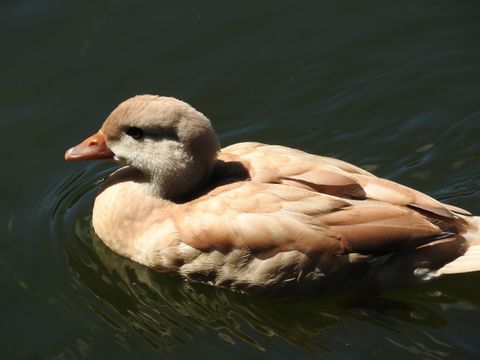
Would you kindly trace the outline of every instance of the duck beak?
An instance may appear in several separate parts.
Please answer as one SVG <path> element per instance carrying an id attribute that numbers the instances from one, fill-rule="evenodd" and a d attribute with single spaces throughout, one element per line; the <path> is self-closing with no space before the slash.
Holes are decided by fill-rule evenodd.
<path id="1" fill-rule="evenodd" d="M 67 150 L 65 154 L 65 160 L 70 161 L 81 160 L 104 159 L 114 159 L 114 154 L 107 146 L 104 135 L 100 131 L 95 134 L 91 136 L 79 144 Z"/>

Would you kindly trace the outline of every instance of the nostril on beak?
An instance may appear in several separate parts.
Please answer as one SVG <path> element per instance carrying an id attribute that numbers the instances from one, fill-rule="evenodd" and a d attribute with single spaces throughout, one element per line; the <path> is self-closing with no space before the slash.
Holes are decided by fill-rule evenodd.
<path id="1" fill-rule="evenodd" d="M 97 146 L 97 142 L 98 141 L 94 140 L 92 141 L 87 145 L 91 148 L 95 147 Z"/>

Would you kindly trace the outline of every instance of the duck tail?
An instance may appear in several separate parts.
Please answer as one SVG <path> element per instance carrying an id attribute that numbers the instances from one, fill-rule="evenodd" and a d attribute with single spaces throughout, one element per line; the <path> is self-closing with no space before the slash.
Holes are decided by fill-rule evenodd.
<path id="1" fill-rule="evenodd" d="M 466 250 L 463 254 L 441 268 L 437 270 L 437 274 L 450 274 L 480 271 L 480 217 L 476 216 L 461 216 L 468 222 L 467 230 L 463 235 L 466 241 Z"/>

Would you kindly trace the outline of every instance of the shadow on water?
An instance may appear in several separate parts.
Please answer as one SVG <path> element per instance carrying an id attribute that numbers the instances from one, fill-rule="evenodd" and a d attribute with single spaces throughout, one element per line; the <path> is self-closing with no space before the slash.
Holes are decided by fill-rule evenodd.
<path id="1" fill-rule="evenodd" d="M 271 299 L 241 294 L 199 283 L 187 282 L 173 275 L 156 272 L 120 256 L 108 249 L 94 233 L 90 223 L 92 201 L 96 186 L 112 168 L 89 168 L 68 179 L 54 189 L 55 194 L 50 210 L 52 238 L 64 243 L 66 262 L 71 274 L 71 286 L 76 298 L 71 302 L 84 304 L 86 311 L 103 330 L 113 333 L 116 343 L 129 350 L 138 345 L 132 340 L 135 333 L 155 352 L 178 355 L 190 348 L 227 353 L 235 349 L 248 353 L 264 352 L 273 356 L 278 350 L 277 343 L 288 344 L 288 348 L 302 349 L 308 357 L 325 353 L 338 352 L 340 342 L 346 352 L 356 337 L 348 326 L 355 323 L 356 330 L 383 332 L 390 345 L 401 353 L 413 351 L 434 358 L 443 358 L 437 354 L 463 353 L 461 349 L 452 349 L 445 340 L 435 338 L 450 321 L 445 315 L 445 310 L 466 307 L 477 312 L 480 301 L 480 294 L 472 293 L 466 284 L 472 281 L 472 276 L 460 275 L 409 287 L 381 292 L 354 292 L 304 298 Z M 420 344 L 410 339 L 410 331 L 419 332 L 426 342 Z"/>

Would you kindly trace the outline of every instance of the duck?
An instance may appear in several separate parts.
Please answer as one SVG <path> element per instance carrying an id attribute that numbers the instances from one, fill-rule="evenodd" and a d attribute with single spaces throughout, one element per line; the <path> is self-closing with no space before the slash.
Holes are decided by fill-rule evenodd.
<path id="1" fill-rule="evenodd" d="M 94 232 L 108 248 L 121 255 L 154 270 L 176 274 L 186 280 L 199 281 L 245 293 L 271 294 L 320 292 L 327 289 L 351 288 L 363 284 L 399 283 L 406 279 L 427 280 L 441 275 L 476 271 L 480 270 L 480 218 L 461 208 L 440 202 L 421 192 L 389 180 L 378 177 L 359 167 L 338 159 L 311 154 L 289 147 L 252 142 L 243 142 L 221 148 L 219 139 L 207 117 L 186 102 L 170 97 L 151 95 L 138 95 L 121 102 L 105 120 L 99 131 L 65 152 L 66 161 L 110 159 L 122 165 L 103 181 L 94 200 L 91 222 Z"/>

